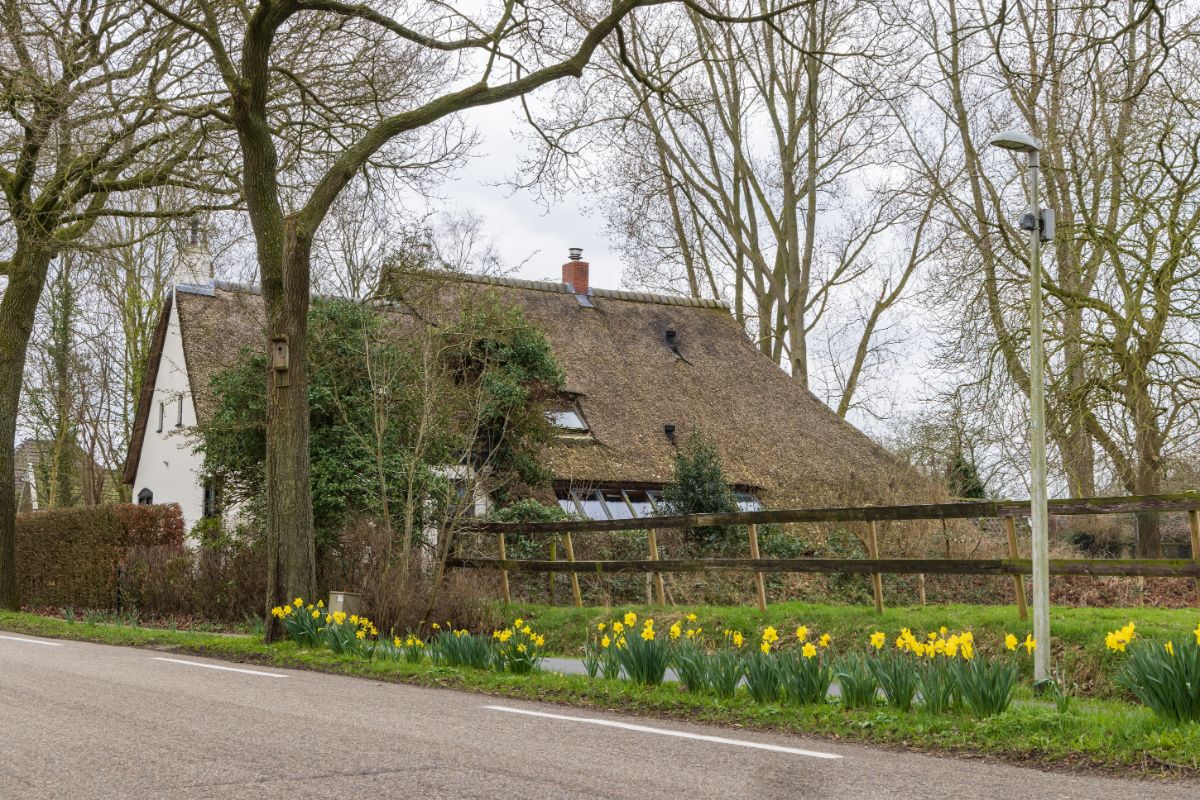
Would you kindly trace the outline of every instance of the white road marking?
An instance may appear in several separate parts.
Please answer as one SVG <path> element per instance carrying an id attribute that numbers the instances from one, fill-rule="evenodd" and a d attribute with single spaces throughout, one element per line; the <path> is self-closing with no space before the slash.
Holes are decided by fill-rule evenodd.
<path id="1" fill-rule="evenodd" d="M 0 639 L 51 646 L 57 647 L 65 645 L 63 642 L 57 642 L 26 638 L 7 635 L 0 635 Z"/>
<path id="2" fill-rule="evenodd" d="M 584 723 L 635 731 L 723 744 L 826 759 L 842 759 L 841 755 L 744 740 L 716 736 L 697 734 L 682 731 L 658 728 L 597 718 L 587 718 L 533 711 L 501 706 L 485 706 L 487 709 L 544 718 Z"/>
<path id="3" fill-rule="evenodd" d="M 151 657 L 155 660 L 199 667 L 217 670 L 234 672 L 276 678 L 288 678 L 288 675 L 275 673 L 216 665 L 186 660 L 162 657 Z"/>

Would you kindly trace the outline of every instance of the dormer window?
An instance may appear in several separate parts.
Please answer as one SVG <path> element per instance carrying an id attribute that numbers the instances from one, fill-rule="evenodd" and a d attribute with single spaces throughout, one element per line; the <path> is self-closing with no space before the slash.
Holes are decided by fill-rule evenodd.
<path id="1" fill-rule="evenodd" d="M 570 409 L 565 410 L 551 410 L 545 412 L 546 418 L 553 426 L 566 433 L 586 433 L 590 430 L 578 410 Z"/>

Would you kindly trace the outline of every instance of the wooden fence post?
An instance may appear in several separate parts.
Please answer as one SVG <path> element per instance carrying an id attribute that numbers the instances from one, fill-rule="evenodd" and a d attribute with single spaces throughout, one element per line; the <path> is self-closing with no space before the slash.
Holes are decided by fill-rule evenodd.
<path id="1" fill-rule="evenodd" d="M 1013 576 L 1016 601 L 1020 619 L 1025 621 L 1028 617 L 1028 611 L 1023 576 L 1018 574 Z M 1010 558 L 1019 559 L 1018 545 L 1014 517 L 1007 515 L 1004 519 L 1007 534 L 1009 554 Z"/>
<path id="2" fill-rule="evenodd" d="M 918 588 L 920 607 L 926 607 L 926 598 L 925 575 L 924 573 L 918 573 Z"/>
<path id="3" fill-rule="evenodd" d="M 1188 511 L 1191 545 L 1191 554 L 1192 560 L 1200 562 L 1200 511 L 1196 510 Z M 1200 605 L 1200 578 L 1195 578 L 1195 584 L 1197 599 L 1197 604 Z"/>
<path id="4" fill-rule="evenodd" d="M 502 578 L 502 592 L 503 602 L 507 605 L 511 603 L 509 583 L 508 570 L 502 568 L 501 572 Z M 506 555 L 505 534 L 502 532 L 498 534 L 498 551 L 500 560 L 507 560 Z"/>
<path id="5" fill-rule="evenodd" d="M 766 612 L 766 598 L 765 591 L 764 576 L 761 571 L 755 571 L 755 579 L 758 608 L 760 612 Z M 748 531 L 749 543 L 751 558 L 756 560 L 760 558 L 759 546 L 757 532 L 757 527 L 754 523 L 747 526 Z"/>
<path id="6" fill-rule="evenodd" d="M 657 548 L 656 533 L 654 529 L 648 527 L 647 531 L 649 560 L 658 561 L 659 557 Z M 656 597 L 658 605 L 665 605 L 665 590 L 661 572 L 654 572 L 653 576 L 655 584 Z"/>
<path id="7" fill-rule="evenodd" d="M 875 608 L 878 614 L 883 614 L 883 599 L 881 573 L 873 572 L 871 576 L 874 598 Z M 878 555 L 877 526 L 874 520 L 869 522 L 867 547 L 870 558 L 874 559 L 878 559 Z"/>
<path id="8" fill-rule="evenodd" d="M 570 576 L 573 591 L 574 603 L 576 607 L 582 607 L 581 593 L 577 573 L 571 571 Z M 568 562 L 574 562 L 575 560 L 571 535 L 568 531 L 564 536 L 564 543 Z"/>

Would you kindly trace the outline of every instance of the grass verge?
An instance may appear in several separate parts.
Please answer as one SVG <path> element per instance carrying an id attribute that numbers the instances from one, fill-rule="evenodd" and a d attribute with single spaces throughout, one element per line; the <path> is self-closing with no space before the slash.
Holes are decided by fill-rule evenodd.
<path id="1" fill-rule="evenodd" d="M 729 702 L 687 694 L 674 684 L 648 690 L 628 683 L 546 673 L 524 676 L 388 662 L 369 662 L 320 650 L 303 650 L 290 641 L 269 646 L 257 638 L 80 623 L 22 613 L 0 612 L 0 630 L 47 637 L 188 653 L 263 665 L 297 668 L 425 686 L 440 687 L 658 717 L 785 732 L 927 752 L 979 757 L 1064 770 L 1094 770 L 1125 777 L 1188 779 L 1200 778 L 1200 724 L 1177 726 L 1161 724 L 1147 709 L 1117 700 L 1078 700 L 1068 714 L 1058 714 L 1050 704 L 1024 698 L 1003 715 L 982 721 L 956 715 L 931 716 L 919 712 L 899 713 L 883 708 L 846 712 L 836 705 L 795 707 L 753 704 L 743 692 Z"/>

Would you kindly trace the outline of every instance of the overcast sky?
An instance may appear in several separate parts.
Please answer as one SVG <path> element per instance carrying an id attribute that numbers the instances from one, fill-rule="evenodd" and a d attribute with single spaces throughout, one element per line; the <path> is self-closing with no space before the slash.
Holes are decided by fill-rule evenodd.
<path id="1" fill-rule="evenodd" d="M 514 275 L 529 279 L 561 279 L 561 264 L 568 259 L 568 247 L 583 247 L 585 261 L 590 263 L 591 285 L 602 288 L 619 288 L 623 268 L 605 235 L 603 217 L 587 214 L 587 201 L 569 197 L 557 202 L 548 210 L 532 191 L 512 189 L 501 184 L 514 175 L 526 150 L 522 127 L 525 123 L 514 114 L 515 103 L 475 109 L 465 119 L 478 130 L 481 142 L 472 160 L 438 191 L 447 209 L 469 210 L 483 217 L 489 235 L 494 237 L 506 265 L 515 265 L 532 256 Z"/>

